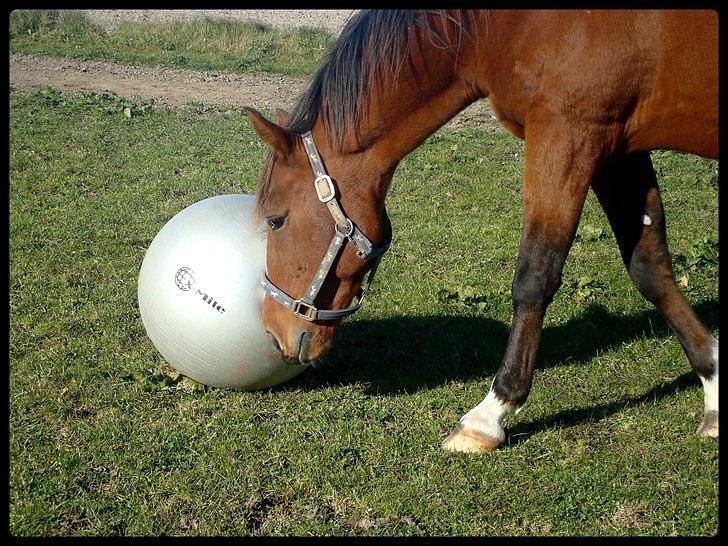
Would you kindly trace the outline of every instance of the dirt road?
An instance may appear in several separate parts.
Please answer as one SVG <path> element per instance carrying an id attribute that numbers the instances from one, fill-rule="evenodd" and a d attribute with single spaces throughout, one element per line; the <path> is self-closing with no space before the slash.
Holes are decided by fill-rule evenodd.
<path id="1" fill-rule="evenodd" d="M 154 100 L 155 104 L 171 106 L 181 106 L 189 102 L 197 102 L 235 107 L 248 105 L 260 108 L 291 107 L 293 98 L 303 91 L 306 80 L 274 75 L 244 75 L 218 71 L 199 71 L 178 69 L 166 67 L 148 67 L 127 65 L 113 62 L 55 58 L 22 54 L 10 54 L 10 87 L 19 91 L 48 86 L 67 92 L 108 91 L 126 98 L 145 101 Z"/>
<path id="2" fill-rule="evenodd" d="M 148 67 L 127 65 L 113 62 L 55 58 L 23 54 L 10 54 L 10 90 L 23 91 L 49 86 L 70 93 L 95 91 L 102 92 L 107 91 L 129 99 L 144 101 L 153 100 L 157 105 L 178 106 L 193 102 L 236 108 L 251 106 L 259 109 L 292 108 L 297 97 L 305 87 L 307 80 L 275 75 L 244 75 L 221 71 L 199 71 L 160 67 Z M 477 126 L 495 129 L 497 125 L 492 117 L 486 101 L 478 101 L 457 116 L 448 125 L 451 129 Z"/>

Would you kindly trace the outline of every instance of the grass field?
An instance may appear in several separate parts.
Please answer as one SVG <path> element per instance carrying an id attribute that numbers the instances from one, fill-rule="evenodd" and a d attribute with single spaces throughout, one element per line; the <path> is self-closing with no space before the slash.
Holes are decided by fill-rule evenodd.
<path id="1" fill-rule="evenodd" d="M 215 194 L 253 191 L 264 152 L 240 111 L 152 108 L 100 93 L 72 97 L 49 91 L 10 96 L 10 532 L 17 535 L 292 535 L 712 535 L 718 530 L 718 443 L 693 435 L 702 415 L 702 389 L 665 322 L 638 294 L 623 269 L 604 215 L 591 195 L 564 276 L 564 284 L 549 311 L 532 394 L 523 412 L 507 420 L 507 446 L 485 457 L 444 453 L 438 445 L 463 413 L 484 397 L 504 350 L 511 310 L 509 291 L 519 239 L 522 143 L 504 133 L 480 131 L 439 132 L 400 164 L 388 200 L 395 236 L 364 308 L 342 326 L 335 348 L 320 365 L 277 389 L 250 393 L 208 389 L 168 381 L 165 364 L 143 331 L 136 303 L 136 280 L 145 250 L 165 221 L 188 204 Z M 672 250 L 689 299 L 713 331 L 718 332 L 717 163 L 668 151 L 653 155 L 661 179 Z"/>
<path id="2" fill-rule="evenodd" d="M 30 53 L 61 57 L 110 60 L 125 63 L 145 65 L 163 65 L 202 70 L 227 70 L 239 73 L 274 73 L 292 76 L 307 76 L 317 67 L 333 38 L 323 29 L 299 28 L 292 30 L 281 30 L 255 23 L 218 20 L 185 21 L 162 24 L 138 25 L 123 22 L 115 31 L 107 33 L 89 21 L 82 12 L 67 10 L 15 10 L 10 15 L 10 50 L 15 53 Z"/>
<path id="3" fill-rule="evenodd" d="M 137 277 L 146 248 L 163 224 L 185 206 L 212 195 L 254 191 L 264 151 L 242 112 L 192 104 L 176 110 L 135 103 L 103 92 L 72 96 L 49 90 L 10 96 L 10 228 L 9 529 L 13 535 L 709 535 L 718 532 L 718 442 L 693 436 L 702 416 L 703 389 L 663 318 L 639 296 L 623 268 L 609 226 L 593 195 L 589 196 L 560 290 L 548 312 L 532 394 L 522 412 L 507 419 L 507 446 L 485 457 L 446 453 L 438 446 L 464 413 L 483 398 L 503 355 L 511 316 L 510 289 L 520 234 L 523 143 L 502 132 L 479 130 L 439 131 L 399 165 L 387 202 L 395 235 L 364 307 L 341 327 L 333 350 L 317 367 L 272 390 L 250 393 L 200 388 L 190 381 L 172 382 L 169 369 L 144 332 L 137 306 Z M 104 36 L 82 19 L 51 12 L 15 12 L 11 16 L 11 51 L 192 67 L 307 74 L 318 62 L 329 36 L 306 30 L 300 35 L 207 22 L 122 29 Z M 664 199 L 671 252 L 687 297 L 716 336 L 719 328 L 718 265 L 718 163 L 674 152 L 653 153 Z M 243 37 L 271 42 L 242 48 Z"/>

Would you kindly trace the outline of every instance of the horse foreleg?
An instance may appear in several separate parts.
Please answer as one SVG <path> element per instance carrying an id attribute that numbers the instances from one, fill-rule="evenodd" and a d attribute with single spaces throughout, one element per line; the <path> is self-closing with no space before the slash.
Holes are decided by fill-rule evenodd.
<path id="1" fill-rule="evenodd" d="M 560 285 L 563 266 L 572 243 L 603 139 L 570 128 L 549 125 L 545 127 L 528 128 L 526 134 L 524 184 L 524 221 L 517 265 L 512 288 L 513 318 L 504 358 L 485 399 L 462 417 L 456 429 L 443 443 L 443 448 L 454 451 L 477 452 L 491 451 L 506 440 L 502 422 L 507 414 L 518 411 L 530 393 L 537 350 L 545 312 Z"/>
<path id="2" fill-rule="evenodd" d="M 674 276 L 666 240 L 666 232 L 663 207 L 653 167 L 648 152 L 634 154 L 611 163 L 600 169 L 594 179 L 592 186 L 608 218 L 616 237 L 623 260 L 633 281 L 643 296 L 660 310 L 680 342 L 691 364 L 703 383 L 705 411 L 703 420 L 697 431 L 698 435 L 717 437 L 719 433 L 718 404 L 718 342 L 701 322 L 678 288 Z"/>

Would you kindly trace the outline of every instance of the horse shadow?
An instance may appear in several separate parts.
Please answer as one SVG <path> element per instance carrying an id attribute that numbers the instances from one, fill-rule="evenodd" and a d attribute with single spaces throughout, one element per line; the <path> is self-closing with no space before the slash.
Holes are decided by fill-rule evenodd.
<path id="1" fill-rule="evenodd" d="M 661 399 L 665 397 L 674 395 L 682 391 L 700 385 L 699 379 L 693 370 L 684 373 L 671 381 L 654 387 L 642 395 L 631 397 L 608 403 L 600 404 L 583 408 L 564 410 L 541 419 L 518 424 L 507 431 L 507 445 L 512 446 L 519 444 L 538 432 L 557 426 L 562 429 L 576 426 L 588 421 L 598 421 L 620 412 L 626 408 Z"/>
<path id="2" fill-rule="evenodd" d="M 476 381 L 494 375 L 500 365 L 508 338 L 508 325 L 489 317 L 439 316 L 403 316 L 377 320 L 362 320 L 345 323 L 340 326 L 333 348 L 316 366 L 278 388 L 284 390 L 314 390 L 356 383 L 365 385 L 365 392 L 374 395 L 395 395 L 411 393 L 452 382 Z M 537 369 L 585 363 L 597 355 L 617 348 L 625 343 L 644 338 L 665 338 L 673 334 L 663 318 L 655 308 L 631 315 L 613 314 L 600 304 L 592 304 L 564 324 L 544 328 L 537 360 Z M 522 441 L 533 433 L 556 423 L 562 426 L 572 426 L 589 419 L 602 418 L 619 411 L 628 405 L 664 397 L 700 384 L 685 358 L 686 372 L 669 383 L 663 384 L 636 398 L 578 410 L 567 410 L 538 421 L 523 424 L 514 431 L 512 443 Z M 719 305 L 717 300 L 706 300 L 693 307 L 708 329 L 717 328 L 719 321 Z"/>

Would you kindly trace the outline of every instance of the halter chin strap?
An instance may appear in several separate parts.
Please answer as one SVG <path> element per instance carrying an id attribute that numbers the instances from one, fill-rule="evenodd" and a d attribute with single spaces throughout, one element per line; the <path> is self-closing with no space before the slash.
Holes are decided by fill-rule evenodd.
<path id="1" fill-rule="evenodd" d="M 369 289 L 382 256 L 390 245 L 375 247 L 353 222 L 343 211 L 336 197 L 336 191 L 333 181 L 327 174 L 310 131 L 301 135 L 315 177 L 314 186 L 319 200 L 326 205 L 335 222 L 335 233 L 327 251 L 303 298 L 295 299 L 273 285 L 265 273 L 261 282 L 264 291 L 280 304 L 287 308 L 297 316 L 308 321 L 335 321 L 350 315 L 359 309 Z M 315 307 L 314 302 L 331 269 L 333 263 L 342 250 L 347 239 L 356 247 L 358 256 L 363 259 L 373 259 L 373 264 L 362 287 L 356 304 L 340 310 L 322 310 Z"/>

